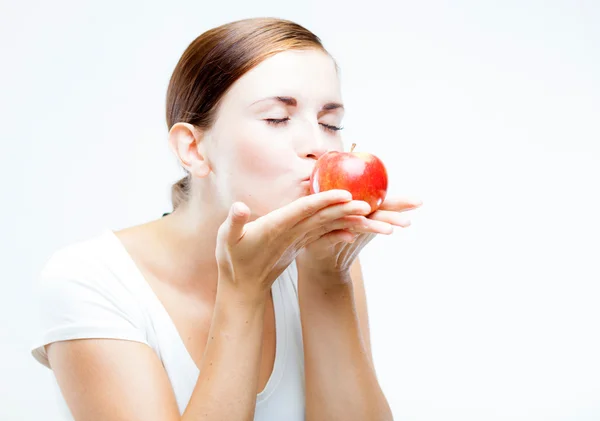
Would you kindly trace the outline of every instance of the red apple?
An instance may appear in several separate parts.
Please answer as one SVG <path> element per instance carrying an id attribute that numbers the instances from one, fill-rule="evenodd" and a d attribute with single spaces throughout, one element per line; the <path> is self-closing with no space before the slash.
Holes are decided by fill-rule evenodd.
<path id="1" fill-rule="evenodd" d="M 354 200 L 363 200 L 371 206 L 371 212 L 377 210 L 383 202 L 387 193 L 388 180 L 386 168 L 381 160 L 374 155 L 364 152 L 352 152 L 357 144 L 353 144 L 350 152 L 329 151 L 320 157 L 317 161 L 310 177 L 310 188 L 311 194 L 334 189 L 342 189 L 350 192 Z"/>

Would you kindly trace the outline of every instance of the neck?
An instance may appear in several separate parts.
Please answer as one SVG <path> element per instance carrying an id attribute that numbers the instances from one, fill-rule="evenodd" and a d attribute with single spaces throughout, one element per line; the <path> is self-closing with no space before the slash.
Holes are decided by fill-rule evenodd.
<path id="1" fill-rule="evenodd" d="M 218 274 L 217 264 L 215 256 L 217 233 L 220 226 L 227 217 L 227 210 L 218 208 L 215 204 L 199 200 L 190 199 L 189 201 L 181 205 L 170 214 L 158 220 L 160 227 L 160 236 L 171 257 L 173 273 L 177 274 L 175 278 L 179 282 L 198 286 L 200 281 L 204 284 L 208 283 L 216 285 Z"/>

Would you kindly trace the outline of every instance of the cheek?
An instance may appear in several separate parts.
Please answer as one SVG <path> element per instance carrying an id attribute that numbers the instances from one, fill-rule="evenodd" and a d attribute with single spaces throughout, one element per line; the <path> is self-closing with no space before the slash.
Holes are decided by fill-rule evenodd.
<path id="1" fill-rule="evenodd" d="M 240 176 L 248 179 L 248 181 L 273 178 L 283 176 L 292 172 L 293 168 L 295 155 L 290 142 L 286 143 L 285 139 L 277 139 L 272 134 L 269 136 L 264 134 L 264 131 L 256 130 L 238 138 L 235 143 L 235 148 L 232 152 L 237 168 L 231 168 Z"/>
<path id="2" fill-rule="evenodd" d="M 231 142 L 232 147 L 228 152 L 228 156 L 224 159 L 227 163 L 226 182 L 220 186 L 221 192 L 229 196 L 231 201 L 240 200 L 247 204 L 256 216 L 261 216 L 290 202 L 295 199 L 294 187 L 300 174 L 298 157 L 291 143 L 281 138 L 277 138 L 271 133 L 259 130 L 252 132 L 248 131 Z"/>

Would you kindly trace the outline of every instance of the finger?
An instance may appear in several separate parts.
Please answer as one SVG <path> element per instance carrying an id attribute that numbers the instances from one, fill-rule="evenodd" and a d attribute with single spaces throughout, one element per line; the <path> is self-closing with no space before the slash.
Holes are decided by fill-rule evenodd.
<path id="1" fill-rule="evenodd" d="M 231 244 L 236 244 L 243 236 L 245 232 L 245 225 L 248 221 L 250 214 L 250 210 L 247 205 L 241 202 L 235 202 L 231 207 L 228 215 L 227 224 L 227 231 L 226 235 L 227 241 Z"/>
<path id="2" fill-rule="evenodd" d="M 329 242 L 329 244 L 333 246 L 340 243 L 352 243 L 356 240 L 356 236 L 350 232 L 345 230 L 337 230 L 327 233 L 319 238 Z"/>
<path id="3" fill-rule="evenodd" d="M 279 227 L 284 230 L 289 230 L 304 220 L 311 217 L 323 209 L 332 205 L 351 201 L 352 197 L 351 193 L 345 190 L 330 190 L 301 197 L 293 202 L 270 213 L 268 218 L 269 222 L 272 226 Z"/>
<path id="4" fill-rule="evenodd" d="M 393 233 L 393 226 L 387 222 L 383 221 L 373 220 L 365 217 L 365 221 L 362 223 L 350 228 L 353 231 L 364 233 L 371 233 L 389 235 Z"/>
<path id="5" fill-rule="evenodd" d="M 414 209 L 420 207 L 423 203 L 422 201 L 417 199 L 395 198 L 387 198 L 381 205 L 379 208 L 381 210 L 402 211 Z"/>
<path id="6" fill-rule="evenodd" d="M 352 233 L 362 233 L 383 234 L 388 235 L 393 233 L 393 226 L 387 222 L 384 221 L 372 220 L 368 217 L 356 215 L 349 215 L 323 226 L 320 236 L 326 232 L 335 229 L 342 229 L 347 230 Z"/>
<path id="7" fill-rule="evenodd" d="M 392 211 L 378 210 L 372 214 L 368 217 L 369 219 L 388 223 L 389 224 L 402 227 L 407 227 L 411 225 L 411 221 L 407 218 L 400 215 L 397 211 Z"/>
<path id="8" fill-rule="evenodd" d="M 296 235 L 322 228 L 326 228 L 329 224 L 342 218 L 346 218 L 345 221 L 352 221 L 353 219 L 347 217 L 354 216 L 362 217 L 369 214 L 371 211 L 369 204 L 363 201 L 354 200 L 348 202 L 331 206 L 324 209 L 307 219 L 296 225 L 293 229 Z M 365 221 L 364 217 L 361 221 Z"/>
<path id="9" fill-rule="evenodd" d="M 338 231 L 344 231 L 350 234 L 348 237 L 343 235 L 339 238 L 344 238 L 344 240 L 354 238 L 360 234 L 378 234 L 389 235 L 393 233 L 393 227 L 387 223 L 379 221 L 371 221 L 363 216 L 355 215 L 349 215 L 317 228 L 309 233 L 306 237 L 305 242 L 307 244 L 312 242 L 330 233 Z"/>
<path id="10" fill-rule="evenodd" d="M 340 230 L 348 230 L 351 234 L 353 229 L 357 229 L 361 226 L 367 223 L 367 219 L 363 216 L 354 215 L 350 215 L 333 221 L 327 224 L 322 225 L 317 227 L 306 235 L 306 242 L 309 243 L 333 231 Z"/>

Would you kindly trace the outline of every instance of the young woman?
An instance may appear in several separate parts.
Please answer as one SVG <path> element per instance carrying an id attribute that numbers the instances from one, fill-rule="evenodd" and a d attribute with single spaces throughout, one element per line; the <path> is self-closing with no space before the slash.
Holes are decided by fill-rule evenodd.
<path id="1" fill-rule="evenodd" d="M 393 226 L 409 226 L 401 212 L 420 206 L 401 199 L 389 199 L 374 213 L 366 202 L 352 200 L 350 193 L 339 189 L 310 195 L 308 179 L 317 159 L 328 150 L 342 150 L 340 133 L 343 108 L 336 64 L 315 35 L 295 23 L 277 19 L 250 19 L 227 24 L 202 34 L 189 45 L 174 70 L 167 92 L 168 143 L 188 175 L 173 186 L 173 211 L 156 220 L 114 232 L 108 231 L 56 251 L 43 269 L 39 284 L 43 332 L 32 352 L 36 359 L 53 370 L 62 396 L 66 420 L 89 421 L 346 420 L 392 420 L 390 409 L 376 378 L 371 357 L 366 299 L 357 253 L 377 234 L 391 234 Z"/>

